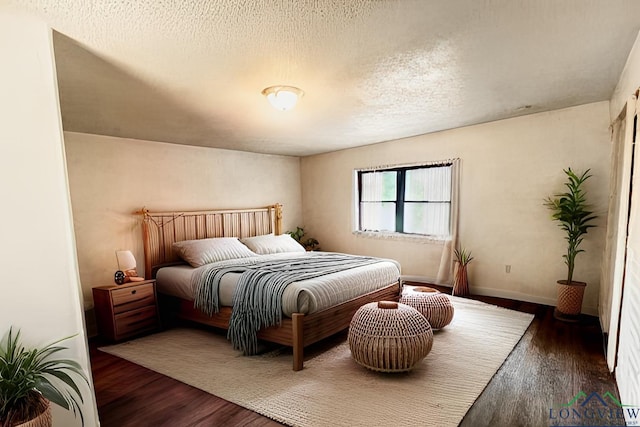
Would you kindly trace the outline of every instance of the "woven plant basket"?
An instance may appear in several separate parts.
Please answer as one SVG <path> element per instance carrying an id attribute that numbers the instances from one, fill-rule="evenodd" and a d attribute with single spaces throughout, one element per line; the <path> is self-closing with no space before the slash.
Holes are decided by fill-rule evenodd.
<path id="1" fill-rule="evenodd" d="M 569 284 L 566 280 L 559 280 L 557 289 L 558 293 L 557 300 L 557 305 L 556 309 L 558 313 L 557 317 L 562 318 L 564 321 L 566 316 L 578 316 L 581 312 L 582 305 L 585 287 L 586 287 L 586 283 L 573 281 Z"/>
<path id="2" fill-rule="evenodd" d="M 449 298 L 445 294 L 435 291 L 434 293 L 432 288 L 414 288 L 413 290 L 407 291 L 400 297 L 400 302 L 408 305 L 418 310 L 427 320 L 433 329 L 441 329 L 450 323 L 454 316 L 454 308 Z"/>
<path id="3" fill-rule="evenodd" d="M 16 427 L 52 427 L 52 422 L 51 407 L 50 402 L 46 399 L 46 409 L 35 418 L 26 422 L 21 424 L 17 424 Z"/>
<path id="4" fill-rule="evenodd" d="M 460 264 L 460 263 L 456 261 L 454 271 L 454 280 L 453 285 L 452 294 L 458 296 L 468 296 L 470 293 L 468 279 L 467 265 Z"/>
<path id="5" fill-rule="evenodd" d="M 401 372 L 410 370 L 430 352 L 433 342 L 433 332 L 429 323 L 423 315 L 415 309 L 407 305 L 395 302 L 384 301 L 367 304 L 359 308 L 354 315 L 350 324 L 348 336 L 348 341 L 353 359 L 359 364 L 371 370 L 383 372 Z"/>

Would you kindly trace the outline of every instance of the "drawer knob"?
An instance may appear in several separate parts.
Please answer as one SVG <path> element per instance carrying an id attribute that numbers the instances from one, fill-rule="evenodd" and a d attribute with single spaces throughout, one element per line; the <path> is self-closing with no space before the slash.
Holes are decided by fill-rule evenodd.
<path id="1" fill-rule="evenodd" d="M 137 290 L 136 291 L 135 289 L 131 291 L 131 294 L 136 294 Z"/>

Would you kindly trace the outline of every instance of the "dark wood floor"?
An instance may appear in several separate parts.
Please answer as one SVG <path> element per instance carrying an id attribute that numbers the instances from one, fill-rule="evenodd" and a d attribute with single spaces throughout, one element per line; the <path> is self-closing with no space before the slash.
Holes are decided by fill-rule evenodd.
<path id="1" fill-rule="evenodd" d="M 608 372 L 603 352 L 602 336 L 597 318 L 586 316 L 577 324 L 561 322 L 553 319 L 553 307 L 489 297 L 473 297 L 480 300 L 515 310 L 535 314 L 535 319 L 514 350 L 463 419 L 461 426 L 539 426 L 570 425 L 550 409 L 570 400 L 581 391 L 603 395 L 608 391 L 619 398 L 614 379 Z M 150 426 L 276 426 L 280 424 L 248 410 L 150 370 L 98 350 L 99 340 L 90 340 L 90 354 L 101 427 Z M 343 334 L 309 352 L 311 356 L 336 342 L 346 338 Z M 606 425 L 616 425 L 616 420 L 610 420 Z"/>

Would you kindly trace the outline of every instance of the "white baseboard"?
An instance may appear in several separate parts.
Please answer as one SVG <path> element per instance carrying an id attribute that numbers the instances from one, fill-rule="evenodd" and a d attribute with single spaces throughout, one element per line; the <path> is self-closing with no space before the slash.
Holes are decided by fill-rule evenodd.
<path id="1" fill-rule="evenodd" d="M 529 302 L 551 306 L 556 306 L 556 299 L 537 296 L 506 290 L 481 287 L 470 285 L 470 293 L 477 295 L 488 296 Z M 423 276 L 401 275 L 401 280 L 429 284 L 437 284 L 434 279 Z M 582 306 L 582 313 L 598 317 L 598 308 L 590 306 Z M 450 287 L 452 285 L 445 284 L 438 285 Z"/>

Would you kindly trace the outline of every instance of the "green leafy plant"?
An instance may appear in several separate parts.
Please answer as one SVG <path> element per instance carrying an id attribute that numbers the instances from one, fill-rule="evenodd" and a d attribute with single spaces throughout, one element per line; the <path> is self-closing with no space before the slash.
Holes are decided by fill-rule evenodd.
<path id="1" fill-rule="evenodd" d="M 80 405 L 83 400 L 81 393 L 76 382 L 72 376 L 79 377 L 88 385 L 88 380 L 79 364 L 73 360 L 56 358 L 55 354 L 68 348 L 57 345 L 71 336 L 54 342 L 40 349 L 27 349 L 20 343 L 20 331 L 14 334 L 11 327 L 0 344 L 0 426 L 10 427 L 27 421 L 37 416 L 47 407 L 46 399 L 68 410 L 72 410 L 75 415 L 79 414 L 83 425 L 84 420 Z"/>
<path id="2" fill-rule="evenodd" d="M 320 250 L 319 243 L 315 238 L 305 237 L 306 235 L 304 229 L 301 227 L 296 227 L 296 231 L 287 231 L 286 233 L 290 235 L 295 240 L 303 246 L 307 250 L 311 251 L 316 250 Z"/>
<path id="3" fill-rule="evenodd" d="M 455 260 L 462 266 L 466 266 L 475 258 L 471 255 L 471 251 L 467 251 L 466 249 L 462 248 L 460 249 L 455 249 L 454 252 Z"/>
<path id="4" fill-rule="evenodd" d="M 583 240 L 584 236 L 589 229 L 596 226 L 589 223 L 597 218 L 590 209 L 590 207 L 587 203 L 586 196 L 583 186 L 587 179 L 591 177 L 589 168 L 583 174 L 576 174 L 569 168 L 563 171 L 569 177 L 565 185 L 568 191 L 547 198 L 543 204 L 552 211 L 552 219 L 559 222 L 558 226 L 566 232 L 567 248 L 567 252 L 563 257 L 568 268 L 567 284 L 571 284 L 572 282 L 575 265 L 575 257 L 581 252 L 585 251 L 578 248 Z"/>

